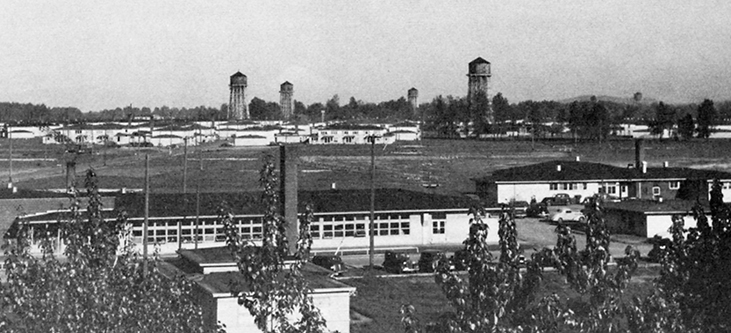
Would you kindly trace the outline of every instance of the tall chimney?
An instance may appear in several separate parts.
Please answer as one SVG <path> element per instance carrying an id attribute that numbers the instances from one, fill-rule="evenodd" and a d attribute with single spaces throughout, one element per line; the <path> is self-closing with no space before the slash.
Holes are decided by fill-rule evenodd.
<path id="1" fill-rule="evenodd" d="M 296 253 L 296 245 L 299 235 L 299 227 L 297 211 L 298 205 L 298 190 L 297 167 L 298 162 L 297 153 L 297 147 L 290 145 L 282 145 L 280 148 L 280 197 L 282 201 L 282 215 L 287 223 L 285 235 L 288 241 L 288 250 L 290 254 Z"/>
<path id="2" fill-rule="evenodd" d="M 71 191 L 71 189 L 75 186 L 76 178 L 76 162 L 74 161 L 67 161 L 66 164 L 66 187 L 67 191 Z"/>
<path id="3" fill-rule="evenodd" d="M 635 167 L 638 169 L 642 167 L 642 162 L 644 159 L 643 139 L 636 139 L 635 142 Z"/>
<path id="4" fill-rule="evenodd" d="M 647 173 L 647 163 L 646 161 L 642 161 L 641 164 L 641 169 L 643 174 Z"/>

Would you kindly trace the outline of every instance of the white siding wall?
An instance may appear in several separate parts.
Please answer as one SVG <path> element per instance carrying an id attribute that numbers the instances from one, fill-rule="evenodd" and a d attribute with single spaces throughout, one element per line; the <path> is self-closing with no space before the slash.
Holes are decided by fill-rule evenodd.
<path id="1" fill-rule="evenodd" d="M 552 197 L 559 193 L 565 193 L 573 198 L 576 195 L 581 195 L 582 198 L 592 196 L 599 191 L 599 183 L 587 183 L 587 189 L 583 190 L 583 183 L 577 183 L 578 189 L 574 190 L 563 190 L 559 183 L 558 190 L 551 190 L 548 183 L 537 184 L 533 183 L 529 184 L 497 184 L 498 203 L 506 203 L 512 200 L 530 202 L 533 197 L 539 202 L 546 197 Z"/>
<path id="2" fill-rule="evenodd" d="M 646 215 L 647 227 L 647 237 L 650 238 L 654 237 L 654 235 L 658 235 L 662 237 L 670 238 L 671 236 L 668 231 L 672 224 L 672 215 Z M 684 227 L 687 228 L 696 227 L 696 220 L 691 216 L 688 215 L 683 217 L 684 221 Z"/>
<path id="3" fill-rule="evenodd" d="M 348 292 L 340 292 L 336 293 L 312 294 L 313 304 L 320 310 L 323 317 L 326 321 L 327 328 L 331 331 L 338 331 L 342 333 L 349 333 L 350 323 L 350 296 Z M 217 320 L 226 325 L 227 332 L 261 332 L 256 326 L 252 317 L 246 307 L 238 304 L 237 299 L 233 297 L 217 298 Z"/>

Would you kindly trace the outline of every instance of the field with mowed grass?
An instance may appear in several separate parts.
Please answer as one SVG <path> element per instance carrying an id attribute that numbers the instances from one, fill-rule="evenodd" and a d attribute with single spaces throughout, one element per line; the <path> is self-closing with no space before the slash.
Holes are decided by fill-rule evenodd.
<path id="1" fill-rule="evenodd" d="M 385 278 L 367 275 L 360 279 L 343 280 L 348 284 L 357 288 L 357 295 L 351 298 L 351 310 L 365 317 L 353 316 L 362 320 L 351 322 L 351 333 L 404 332 L 400 322 L 401 316 L 399 311 L 402 304 L 410 304 L 414 306 L 416 311 L 416 317 L 422 324 L 437 320 L 440 314 L 453 310 L 432 276 L 394 277 Z M 555 293 L 563 299 L 567 299 L 571 302 L 582 301 L 588 301 L 588 295 L 582 295 L 573 290 L 565 281 L 564 277 L 555 272 L 545 271 L 543 275 L 542 286 L 539 297 L 547 296 Z M 658 277 L 660 267 L 639 267 L 622 297 L 626 301 L 630 301 L 634 296 L 643 297 L 649 295 L 653 289 L 653 280 Z"/>
<path id="2" fill-rule="evenodd" d="M 221 142 L 188 148 L 187 177 L 184 177 L 184 148 L 106 148 L 96 147 L 92 153 L 77 155 L 65 152 L 60 145 L 41 145 L 39 140 L 14 140 L 13 155 L 13 178 L 19 187 L 36 189 L 61 188 L 65 186 L 64 166 L 66 160 L 76 159 L 78 175 L 91 166 L 95 169 L 103 188 L 142 188 L 144 183 L 144 158 L 147 153 L 150 157 L 150 173 L 152 190 L 160 192 L 182 191 L 184 180 L 188 191 L 194 191 L 197 185 L 203 192 L 218 191 L 247 191 L 256 189 L 263 156 L 267 154 L 278 155 L 278 147 L 220 147 Z M 446 194 L 474 192 L 473 178 L 484 176 L 497 169 L 536 163 L 557 159 L 574 160 L 578 155 L 582 161 L 605 163 L 624 167 L 634 161 L 634 142 L 630 140 L 611 140 L 600 144 L 595 142 L 574 142 L 570 140 L 546 140 L 533 142 L 529 140 L 446 140 L 431 139 L 418 142 L 405 142 L 376 146 L 377 187 L 395 187 Z M 370 145 L 301 145 L 300 150 L 299 182 L 302 189 L 365 188 L 370 187 Z M 651 166 L 658 166 L 667 160 L 670 165 L 731 171 L 731 156 L 725 153 L 731 150 L 731 140 L 701 140 L 688 142 L 645 140 L 645 158 Z M 9 146 L 7 140 L 0 140 L 0 169 L 9 172 Z M 424 184 L 436 184 L 437 188 L 425 189 Z M 203 160 L 203 170 L 199 170 L 201 156 Z"/>

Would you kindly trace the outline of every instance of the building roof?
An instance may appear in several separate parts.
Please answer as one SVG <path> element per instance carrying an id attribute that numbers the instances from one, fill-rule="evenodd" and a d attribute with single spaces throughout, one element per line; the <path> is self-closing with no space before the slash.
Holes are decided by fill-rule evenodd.
<path id="1" fill-rule="evenodd" d="M 468 198 L 443 195 L 388 188 L 376 189 L 375 204 L 375 210 L 380 211 L 467 209 L 471 207 L 474 201 Z M 298 191 L 298 212 L 303 213 L 307 204 L 311 204 L 315 213 L 362 212 L 370 210 L 370 189 L 337 189 L 320 191 Z M 261 203 L 261 192 L 240 192 L 236 193 L 201 193 L 200 214 L 204 216 L 218 215 L 220 209 L 224 203 L 234 215 L 262 215 L 265 210 Z M 150 197 L 150 216 L 156 217 L 177 216 L 195 216 L 195 193 L 182 194 L 178 193 L 164 193 L 158 194 L 152 193 Z M 144 194 L 135 193 L 121 195 L 116 198 L 115 205 L 116 209 L 120 211 L 124 210 L 131 218 L 144 216 Z"/>
<path id="2" fill-rule="evenodd" d="M 493 172 L 491 176 L 474 179 L 478 181 L 513 182 L 544 182 L 604 180 L 672 180 L 695 179 L 699 180 L 724 179 L 731 179 L 731 173 L 712 170 L 702 170 L 686 168 L 664 167 L 648 167 L 646 173 L 642 173 L 640 169 L 619 167 L 598 163 L 555 160 L 536 164 L 499 170 Z M 561 167 L 559 171 L 557 166 Z"/>
<path id="3" fill-rule="evenodd" d="M 341 123 L 337 124 L 332 124 L 325 127 L 321 130 L 383 130 L 383 128 L 379 126 L 374 125 L 370 125 L 364 124 L 366 125 L 347 123 Z"/>
<path id="4" fill-rule="evenodd" d="M 241 76 L 245 77 L 247 76 L 243 74 L 239 71 L 238 71 L 232 75 L 230 76 L 233 77 L 241 77 Z"/>
<path id="5" fill-rule="evenodd" d="M 479 57 L 468 63 L 471 64 L 484 63 L 491 64 L 488 61 L 480 57 Z"/>
<path id="6" fill-rule="evenodd" d="M 647 215 L 668 214 L 689 214 L 696 204 L 696 201 L 684 200 L 665 200 L 661 202 L 652 200 L 631 200 L 613 203 L 611 202 L 604 203 L 604 209 L 608 211 L 612 210 L 619 211 L 624 211 L 642 213 Z M 704 211 L 710 211 L 707 203 L 703 207 Z"/>

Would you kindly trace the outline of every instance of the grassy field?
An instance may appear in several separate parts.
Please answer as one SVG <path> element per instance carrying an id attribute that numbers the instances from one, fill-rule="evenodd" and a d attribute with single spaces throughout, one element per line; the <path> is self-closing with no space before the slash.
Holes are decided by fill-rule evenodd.
<path id="1" fill-rule="evenodd" d="M 570 140 L 547 140 L 540 142 L 503 140 L 493 141 L 453 140 L 424 140 L 420 142 L 394 144 L 376 147 L 377 187 L 396 187 L 424 191 L 423 183 L 437 183 L 439 187 L 430 191 L 455 194 L 475 191 L 472 178 L 484 176 L 497 169 L 559 159 L 573 159 L 578 155 L 582 160 L 624 166 L 634 161 L 634 143 L 630 140 L 615 140 L 602 143 L 588 142 L 575 143 Z M 106 149 L 96 148 L 94 154 L 76 156 L 78 174 L 90 167 L 94 167 L 100 177 L 101 186 L 109 188 L 142 188 L 144 176 L 144 154 L 150 154 L 152 190 L 160 192 L 183 191 L 184 149 L 150 148 L 120 148 Z M 278 154 L 278 147 L 219 147 L 219 142 L 202 146 L 202 154 L 196 146 L 188 149 L 187 190 L 192 192 L 200 181 L 201 191 L 238 191 L 256 188 L 263 154 Z M 370 183 L 370 146 L 350 145 L 301 145 L 300 187 L 304 189 L 328 189 L 334 183 L 337 188 L 368 188 Z M 14 140 L 13 155 L 13 178 L 20 187 L 40 189 L 47 188 L 63 188 L 65 183 L 63 170 L 64 160 L 75 158 L 57 145 L 43 145 L 37 140 Z M 669 160 L 670 165 L 731 171 L 731 157 L 724 152 L 731 150 L 731 141 L 723 140 L 681 142 L 669 141 L 645 141 L 645 158 L 651 166 L 658 166 Z M 0 170 L 8 170 L 8 140 L 0 142 Z M 198 169 L 200 154 L 203 158 L 203 172 Z"/>
<path id="2" fill-rule="evenodd" d="M 432 276 L 385 278 L 367 276 L 361 279 L 344 280 L 346 283 L 357 288 L 357 295 L 351 298 L 351 309 L 371 319 L 366 322 L 351 324 L 351 332 L 355 333 L 398 332 L 403 332 L 400 322 L 399 308 L 403 304 L 410 304 L 415 307 L 417 318 L 423 323 L 432 320 L 436 320 L 441 313 L 451 310 L 449 303 Z M 642 297 L 652 291 L 652 282 L 658 275 L 658 268 L 639 268 L 623 296 L 627 301 L 636 296 Z M 564 277 L 554 272 L 544 272 L 541 297 L 555 293 L 563 299 L 579 300 L 583 296 L 572 290 L 566 283 Z"/>

